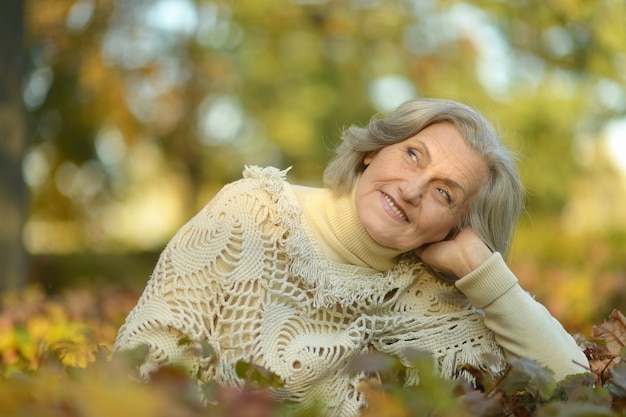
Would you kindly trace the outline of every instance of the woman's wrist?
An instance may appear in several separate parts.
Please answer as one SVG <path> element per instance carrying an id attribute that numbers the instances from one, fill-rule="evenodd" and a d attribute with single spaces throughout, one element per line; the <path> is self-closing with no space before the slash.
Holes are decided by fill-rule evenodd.
<path id="1" fill-rule="evenodd" d="M 459 278 L 467 275 L 476 269 L 491 257 L 492 253 L 488 246 L 481 241 L 480 243 L 473 244 L 465 248 L 460 254 L 461 258 L 456 273 Z"/>

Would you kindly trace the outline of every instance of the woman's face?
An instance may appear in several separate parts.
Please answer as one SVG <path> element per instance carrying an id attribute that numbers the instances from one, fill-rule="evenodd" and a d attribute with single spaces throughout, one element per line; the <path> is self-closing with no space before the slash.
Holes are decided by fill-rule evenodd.
<path id="1" fill-rule="evenodd" d="M 443 240 L 460 221 L 467 210 L 471 199 L 488 179 L 488 168 L 482 157 L 469 147 L 454 125 L 447 123 L 438 123 L 424 129 L 414 136 L 396 144 L 390 145 L 367 156 L 364 161 L 367 166 L 358 183 L 356 191 L 356 206 L 362 224 L 374 240 L 383 246 L 405 251 L 413 250 L 425 244 Z"/>

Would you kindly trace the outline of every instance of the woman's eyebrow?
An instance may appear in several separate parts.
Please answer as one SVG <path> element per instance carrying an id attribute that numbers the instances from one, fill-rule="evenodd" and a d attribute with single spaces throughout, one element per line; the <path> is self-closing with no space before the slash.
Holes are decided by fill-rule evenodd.
<path id="1" fill-rule="evenodd" d="M 460 185 L 460 184 L 453 180 L 445 178 L 440 180 L 445 183 L 452 188 L 456 188 L 461 192 L 462 196 L 462 202 L 466 201 L 465 200 L 466 193 L 465 188 Z"/>
<path id="2" fill-rule="evenodd" d="M 417 142 L 422 148 L 424 152 L 425 160 L 426 158 L 427 162 L 431 162 L 432 160 L 430 152 L 427 146 L 423 141 L 419 140 L 417 140 Z"/>

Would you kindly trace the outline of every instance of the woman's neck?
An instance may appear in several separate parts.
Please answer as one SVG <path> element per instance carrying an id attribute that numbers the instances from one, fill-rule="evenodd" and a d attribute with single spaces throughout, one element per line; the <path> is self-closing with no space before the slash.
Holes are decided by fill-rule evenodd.
<path id="1" fill-rule="evenodd" d="M 360 222 L 354 199 L 354 193 L 339 197 L 335 197 L 330 190 L 294 186 L 295 192 L 302 205 L 303 210 L 311 226 L 316 237 L 329 259 L 338 262 L 373 268 L 380 271 L 385 271 L 395 266 L 402 251 L 381 246 L 372 239 Z"/>

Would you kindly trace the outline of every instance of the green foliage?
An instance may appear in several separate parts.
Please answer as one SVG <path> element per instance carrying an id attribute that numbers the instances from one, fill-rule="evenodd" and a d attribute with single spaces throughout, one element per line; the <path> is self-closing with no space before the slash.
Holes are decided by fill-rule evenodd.
<path id="1" fill-rule="evenodd" d="M 277 375 L 260 366 L 256 365 L 252 363 L 240 360 L 236 363 L 235 368 L 237 376 L 246 382 L 250 386 L 254 387 L 256 389 L 279 388 L 283 386 L 283 383 Z"/>
<path id="2" fill-rule="evenodd" d="M 625 392 L 616 386 L 626 374 L 620 365 L 613 368 L 611 382 L 605 381 L 605 386 L 596 386 L 596 377 L 591 371 L 569 376 L 562 381 L 556 382 L 551 372 L 532 360 L 512 357 L 507 360 L 507 367 L 503 374 L 495 377 L 467 367 L 466 371 L 476 378 L 476 385 L 471 385 L 463 379 L 452 381 L 439 378 L 433 371 L 432 360 L 425 354 L 412 363 L 420 376 L 420 385 L 409 387 L 402 385 L 398 376 L 399 363 L 392 362 L 384 366 L 372 367 L 372 364 L 381 363 L 380 354 L 371 354 L 367 364 L 362 357 L 359 361 L 369 371 L 376 368 L 378 377 L 367 380 L 364 384 L 370 406 L 363 416 L 455 416 L 478 417 L 503 416 L 579 416 L 584 417 L 621 415 L 626 410 L 622 402 L 626 397 Z M 381 374 L 396 375 L 383 383 L 379 378 Z"/>

